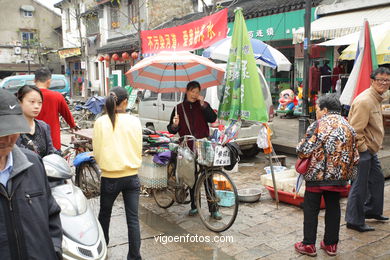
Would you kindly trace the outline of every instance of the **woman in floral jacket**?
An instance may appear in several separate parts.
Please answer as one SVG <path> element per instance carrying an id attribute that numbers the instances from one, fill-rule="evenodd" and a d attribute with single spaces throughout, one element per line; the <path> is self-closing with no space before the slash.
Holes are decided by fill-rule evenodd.
<path id="1" fill-rule="evenodd" d="M 337 244 L 339 240 L 340 218 L 341 214 L 339 201 L 341 192 L 347 191 L 347 181 L 355 178 L 357 171 L 357 164 L 359 159 L 359 155 L 356 144 L 356 134 L 354 130 L 340 114 L 341 110 L 341 106 L 339 98 L 336 94 L 329 94 L 319 99 L 316 106 L 316 114 L 317 120 L 308 127 L 306 135 L 297 146 L 297 150 L 299 158 L 310 158 L 310 162 L 308 170 L 304 177 L 306 184 L 304 199 L 304 240 L 295 244 L 295 248 L 299 253 L 314 256 L 316 255 L 316 249 L 315 245 L 321 198 L 323 196 L 326 204 L 325 223 L 325 231 L 324 238 L 320 245 L 323 250 L 329 255 L 334 256 L 337 252 Z"/>

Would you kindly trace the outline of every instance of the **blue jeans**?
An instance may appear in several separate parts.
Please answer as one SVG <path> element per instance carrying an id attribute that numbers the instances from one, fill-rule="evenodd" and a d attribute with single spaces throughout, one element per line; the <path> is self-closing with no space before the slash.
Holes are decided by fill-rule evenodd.
<path id="1" fill-rule="evenodd" d="M 138 211 L 140 187 L 139 179 L 137 175 L 118 178 L 109 178 L 101 177 L 101 184 L 100 209 L 98 218 L 103 230 L 107 245 L 109 242 L 109 227 L 113 204 L 120 192 L 122 192 L 125 208 L 128 231 L 128 238 L 129 250 L 127 258 L 128 260 L 133 259 L 141 259 L 140 250 L 141 241 L 140 236 L 140 231 L 138 215 Z"/>

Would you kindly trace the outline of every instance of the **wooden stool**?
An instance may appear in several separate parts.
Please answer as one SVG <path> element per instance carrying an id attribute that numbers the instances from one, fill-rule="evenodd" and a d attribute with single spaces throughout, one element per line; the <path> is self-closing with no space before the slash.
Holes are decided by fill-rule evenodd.
<path id="1" fill-rule="evenodd" d="M 271 156 L 271 159 L 273 163 L 275 163 L 280 162 L 282 166 L 286 166 L 286 160 L 287 156 L 285 155 L 273 155 L 275 156 Z"/>

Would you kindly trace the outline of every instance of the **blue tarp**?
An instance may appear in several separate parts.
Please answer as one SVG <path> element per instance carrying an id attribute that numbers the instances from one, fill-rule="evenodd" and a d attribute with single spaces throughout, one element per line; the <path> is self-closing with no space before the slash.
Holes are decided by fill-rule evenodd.
<path id="1" fill-rule="evenodd" d="M 96 115 L 101 113 L 103 109 L 103 107 L 105 103 L 105 97 L 95 96 L 89 98 L 84 105 L 76 105 L 75 108 L 77 110 L 87 109 Z"/>

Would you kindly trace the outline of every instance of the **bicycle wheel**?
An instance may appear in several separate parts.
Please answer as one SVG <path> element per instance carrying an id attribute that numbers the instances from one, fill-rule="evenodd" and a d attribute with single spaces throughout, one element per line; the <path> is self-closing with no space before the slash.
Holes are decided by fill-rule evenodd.
<path id="1" fill-rule="evenodd" d="M 158 206 L 165 209 L 171 207 L 174 202 L 174 188 L 173 188 L 176 182 L 175 177 L 175 164 L 174 162 L 170 162 L 167 167 L 167 176 L 168 180 L 167 187 L 161 188 L 157 188 L 153 189 L 153 196 Z"/>
<path id="2" fill-rule="evenodd" d="M 100 170 L 96 162 L 85 162 L 80 165 L 81 166 L 76 167 L 76 173 L 75 182 L 78 187 L 83 191 L 84 195 L 88 198 L 92 198 L 97 196 L 100 195 Z"/>
<path id="3" fill-rule="evenodd" d="M 195 202 L 200 217 L 205 226 L 209 229 L 215 232 L 221 232 L 230 228 L 234 222 L 237 216 L 239 203 L 237 190 L 235 185 L 229 176 L 225 173 L 219 170 L 205 169 L 200 175 L 195 187 Z M 218 211 L 217 215 L 214 214 Z"/>

